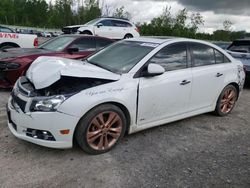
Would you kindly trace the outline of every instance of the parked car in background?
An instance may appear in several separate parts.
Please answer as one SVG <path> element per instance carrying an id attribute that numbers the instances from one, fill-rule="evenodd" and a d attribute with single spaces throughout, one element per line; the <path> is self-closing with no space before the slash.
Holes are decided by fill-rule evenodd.
<path id="1" fill-rule="evenodd" d="M 45 37 L 50 37 L 48 38 L 52 37 L 52 34 L 49 32 L 42 32 L 42 36 Z"/>
<path id="2" fill-rule="evenodd" d="M 73 59 L 82 59 L 89 55 L 95 51 L 103 48 L 113 42 L 113 40 L 105 38 L 91 36 L 73 35 L 64 35 L 50 40 L 46 42 L 37 48 L 18 48 L 5 50 L 4 52 L 0 52 L 0 88 L 8 88 L 13 87 L 18 77 L 24 75 L 26 71 L 30 65 L 37 57 L 42 56 L 58 56 Z"/>
<path id="3" fill-rule="evenodd" d="M 245 76 L 242 63 L 236 60 L 222 49 L 209 43 L 190 39 L 164 39 L 136 38 L 117 42 L 87 58 L 84 62 L 56 57 L 39 57 L 30 67 L 25 76 L 20 78 L 13 89 L 8 105 L 9 128 L 16 137 L 40 145 L 55 148 L 71 148 L 75 139 L 83 150 L 91 154 L 98 154 L 106 152 L 113 148 L 121 139 L 126 131 L 130 133 L 200 114 L 213 111 L 220 116 L 226 116 L 232 111 L 243 87 Z"/>
<path id="4" fill-rule="evenodd" d="M 62 28 L 62 32 L 65 34 L 74 34 L 78 33 L 78 29 L 83 26 L 85 25 L 73 25 L 71 26 L 66 26 Z"/>
<path id="5" fill-rule="evenodd" d="M 246 77 L 249 81 L 250 77 L 250 39 L 240 39 L 242 40 L 237 40 L 233 41 L 233 42 L 227 49 L 229 54 L 231 54 L 234 58 L 239 60 L 243 63 L 246 73 Z"/>
<path id="6" fill-rule="evenodd" d="M 91 21 L 85 24 L 78 29 L 81 35 L 82 34 L 92 35 L 106 37 L 114 39 L 118 39 L 129 38 L 138 37 L 140 36 L 139 31 L 139 30 L 134 24 L 129 21 L 124 19 L 110 18 L 99 18 Z"/>
<path id="7" fill-rule="evenodd" d="M 0 51 L 3 50 L 10 48 L 15 48 L 19 47 L 26 48 L 33 48 L 38 46 L 38 40 L 36 35 L 25 34 L 15 33 L 12 29 L 5 27 L 0 26 Z"/>

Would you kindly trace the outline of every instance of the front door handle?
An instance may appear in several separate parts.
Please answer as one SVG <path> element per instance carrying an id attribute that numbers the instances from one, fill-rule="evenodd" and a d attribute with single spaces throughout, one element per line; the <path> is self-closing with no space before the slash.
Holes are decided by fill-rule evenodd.
<path id="1" fill-rule="evenodd" d="M 192 82 L 188 80 L 184 80 L 179 84 L 182 85 L 186 85 Z"/>
<path id="2" fill-rule="evenodd" d="M 218 73 L 217 72 L 216 77 L 220 77 L 224 75 L 222 73 Z"/>

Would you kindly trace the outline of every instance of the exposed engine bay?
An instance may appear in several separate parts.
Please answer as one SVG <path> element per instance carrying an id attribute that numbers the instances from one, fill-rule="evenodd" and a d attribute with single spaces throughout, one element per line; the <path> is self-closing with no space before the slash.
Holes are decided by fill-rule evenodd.
<path id="1" fill-rule="evenodd" d="M 21 77 L 20 82 L 21 86 L 24 88 L 24 92 L 26 90 L 30 92 L 30 96 L 49 96 L 67 94 L 71 94 L 76 93 L 89 88 L 108 83 L 113 82 L 113 80 L 100 79 L 94 78 L 84 78 L 72 77 L 62 76 L 61 79 L 56 82 L 48 87 L 42 89 L 36 90 L 32 83 L 25 77 Z"/>

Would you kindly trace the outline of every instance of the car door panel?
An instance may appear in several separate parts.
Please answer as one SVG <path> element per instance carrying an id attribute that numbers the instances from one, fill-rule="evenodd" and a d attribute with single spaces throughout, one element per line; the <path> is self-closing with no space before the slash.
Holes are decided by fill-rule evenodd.
<path id="1" fill-rule="evenodd" d="M 169 72 L 167 72 L 162 75 L 151 78 L 141 78 L 139 83 L 138 104 L 138 125 L 164 119 L 170 117 L 178 115 L 186 112 L 188 107 L 188 102 L 190 95 L 192 83 L 192 78 L 191 69 L 185 69 Z M 187 84 L 182 84 L 184 80 L 191 81 Z"/>
<path id="2" fill-rule="evenodd" d="M 149 61 L 148 63 L 155 63 L 160 65 L 167 71 L 163 74 L 158 76 L 147 78 L 141 78 L 139 83 L 138 114 L 138 125 L 142 124 L 160 120 L 181 114 L 186 112 L 188 108 L 188 101 L 190 96 L 192 83 L 192 75 L 191 68 L 188 68 L 188 58 L 187 47 L 186 43 L 178 43 L 176 44 L 168 45 L 155 54 Z"/>

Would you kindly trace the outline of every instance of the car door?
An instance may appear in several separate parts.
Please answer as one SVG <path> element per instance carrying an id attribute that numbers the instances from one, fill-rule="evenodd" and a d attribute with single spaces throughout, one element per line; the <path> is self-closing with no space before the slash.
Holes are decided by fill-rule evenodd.
<path id="1" fill-rule="evenodd" d="M 138 117 L 137 124 L 139 125 L 152 122 L 154 121 L 161 120 L 181 114 L 186 112 L 188 108 L 188 102 L 190 95 L 192 83 L 192 79 L 191 68 L 188 67 L 189 57 L 187 52 L 186 43 L 177 43 L 169 46 L 165 47 L 156 54 L 150 59 L 148 63 L 155 63 L 159 64 L 165 68 L 165 73 L 161 75 L 153 77 L 141 77 L 139 81 L 138 106 Z"/>
<path id="2" fill-rule="evenodd" d="M 206 108 L 212 105 L 217 98 L 222 89 L 225 75 L 227 71 L 223 63 L 219 63 L 225 59 L 226 57 L 218 51 L 207 45 L 198 43 L 191 43 L 189 44 L 192 57 L 193 68 L 192 69 L 193 80 L 192 89 L 189 107 L 190 107 L 190 111 L 200 110 L 201 109 Z"/>
<path id="3" fill-rule="evenodd" d="M 113 34 L 114 38 L 119 39 L 125 38 L 123 37 L 128 33 L 129 33 L 127 25 L 128 25 L 128 23 L 123 21 L 117 20 L 112 20 L 113 30 Z"/>
<path id="4" fill-rule="evenodd" d="M 95 35 L 98 36 L 106 37 L 110 38 L 114 38 L 113 35 L 114 35 L 113 32 L 113 25 L 112 20 L 108 19 L 104 20 L 102 20 L 96 24 L 95 29 Z"/>

